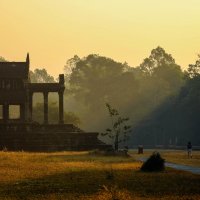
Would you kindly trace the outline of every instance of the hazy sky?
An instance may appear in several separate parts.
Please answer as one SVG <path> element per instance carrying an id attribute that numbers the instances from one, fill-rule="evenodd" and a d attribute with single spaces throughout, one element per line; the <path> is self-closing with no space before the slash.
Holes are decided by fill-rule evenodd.
<path id="1" fill-rule="evenodd" d="M 0 0 L 0 55 L 11 61 L 20 61 L 25 59 L 27 51 L 30 53 L 31 69 L 47 67 L 48 72 L 56 76 L 63 71 L 64 63 L 71 57 L 76 54 L 82 57 L 91 53 L 95 53 L 110 57 L 121 62 L 127 61 L 132 66 L 136 66 L 141 63 L 143 59 L 149 55 L 151 50 L 159 45 L 166 49 L 176 59 L 177 63 L 185 67 L 190 63 L 194 63 L 200 50 L 200 0 Z"/>

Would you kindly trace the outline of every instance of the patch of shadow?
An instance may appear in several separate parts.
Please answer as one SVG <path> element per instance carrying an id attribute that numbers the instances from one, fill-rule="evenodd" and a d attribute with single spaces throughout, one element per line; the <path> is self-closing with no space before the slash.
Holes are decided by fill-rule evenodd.
<path id="1" fill-rule="evenodd" d="M 138 173 L 138 171 L 130 170 L 112 170 L 112 179 L 108 179 L 107 172 L 103 170 L 89 170 L 85 170 L 77 171 L 70 171 L 61 173 L 57 173 L 39 178 L 33 179 L 28 179 L 19 181 L 12 183 L 0 183 L 0 198 L 13 198 L 18 199 L 37 198 L 40 196 L 47 196 L 52 194 L 57 195 L 91 195 L 97 193 L 101 189 L 103 185 L 117 185 L 119 189 L 124 189 L 130 192 L 130 193 L 142 196 L 146 195 L 154 197 L 156 196 L 161 197 L 161 196 L 178 195 L 188 195 L 192 194 L 196 195 L 200 195 L 200 176 L 196 176 L 187 174 L 177 174 L 173 171 L 168 173 Z"/>

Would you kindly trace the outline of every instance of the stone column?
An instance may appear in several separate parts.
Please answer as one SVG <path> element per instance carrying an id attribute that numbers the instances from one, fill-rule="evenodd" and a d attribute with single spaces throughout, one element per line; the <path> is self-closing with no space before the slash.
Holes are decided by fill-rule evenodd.
<path id="1" fill-rule="evenodd" d="M 4 122 L 7 122 L 9 118 L 9 106 L 6 102 L 3 106 L 3 118 Z"/>
<path id="2" fill-rule="evenodd" d="M 24 101 L 25 99 L 24 105 L 25 109 L 24 107 L 25 113 L 25 120 L 24 120 L 27 124 L 29 121 L 29 117 L 30 119 L 29 114 L 30 116 L 29 109 L 29 84 L 28 80 L 24 80 L 24 82 L 23 86 L 25 90 L 25 97 Z"/>
<path id="3" fill-rule="evenodd" d="M 48 92 L 45 92 L 43 93 L 44 97 L 44 124 L 48 124 Z"/>
<path id="4" fill-rule="evenodd" d="M 25 120 L 25 106 L 26 105 L 22 104 L 20 106 L 20 120 L 23 121 Z"/>
<path id="5" fill-rule="evenodd" d="M 33 105 L 33 93 L 30 93 L 29 98 L 29 120 L 32 121 L 32 117 L 33 107 L 32 103 Z"/>
<path id="6" fill-rule="evenodd" d="M 59 124 L 64 124 L 64 106 L 63 97 L 64 93 L 65 92 L 61 91 L 57 94 L 59 94 Z"/>

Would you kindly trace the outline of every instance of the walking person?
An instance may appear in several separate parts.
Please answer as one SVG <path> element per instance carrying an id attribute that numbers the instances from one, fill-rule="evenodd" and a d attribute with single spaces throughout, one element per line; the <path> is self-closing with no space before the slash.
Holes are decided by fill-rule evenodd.
<path id="1" fill-rule="evenodd" d="M 187 147 L 188 154 L 188 158 L 192 158 L 192 146 L 191 142 L 188 142 Z"/>

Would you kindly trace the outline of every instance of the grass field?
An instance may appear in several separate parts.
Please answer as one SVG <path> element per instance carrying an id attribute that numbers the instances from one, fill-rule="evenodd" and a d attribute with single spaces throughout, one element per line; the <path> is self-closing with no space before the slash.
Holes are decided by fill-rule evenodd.
<path id="1" fill-rule="evenodd" d="M 191 174 L 186 172 L 182 172 L 168 169 L 164 172 L 158 173 L 145 173 L 138 171 L 142 163 L 134 161 L 134 157 L 128 158 L 95 156 L 85 152 L 71 152 L 49 153 L 0 152 L 0 199 L 24 199 L 59 200 L 64 199 L 109 200 L 150 199 L 148 200 L 157 199 L 171 200 L 180 199 L 200 199 L 200 176 Z"/>
<path id="2" fill-rule="evenodd" d="M 136 149 L 135 151 L 131 151 L 131 154 L 136 158 L 143 157 L 147 157 L 151 155 L 154 151 L 159 151 L 159 152 L 164 159 L 168 162 L 169 162 L 186 165 L 198 167 L 200 167 L 200 151 L 193 151 L 192 154 L 193 154 L 192 158 L 188 158 L 187 151 L 179 150 L 144 150 L 144 154 L 142 154 L 138 155 Z"/>

